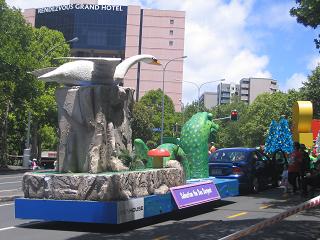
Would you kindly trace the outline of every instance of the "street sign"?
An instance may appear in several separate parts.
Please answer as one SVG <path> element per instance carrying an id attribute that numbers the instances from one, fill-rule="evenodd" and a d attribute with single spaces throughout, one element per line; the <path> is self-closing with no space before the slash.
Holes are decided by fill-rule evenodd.
<path id="1" fill-rule="evenodd" d="M 161 128 L 152 128 L 152 131 L 155 132 L 161 132 Z"/>
<path id="2" fill-rule="evenodd" d="M 170 190 L 179 209 L 189 207 L 195 205 L 201 204 L 207 202 L 214 201 L 220 199 L 221 199 L 220 195 L 215 185 L 212 181 L 206 181 L 202 182 L 180 186 L 170 188 Z"/>

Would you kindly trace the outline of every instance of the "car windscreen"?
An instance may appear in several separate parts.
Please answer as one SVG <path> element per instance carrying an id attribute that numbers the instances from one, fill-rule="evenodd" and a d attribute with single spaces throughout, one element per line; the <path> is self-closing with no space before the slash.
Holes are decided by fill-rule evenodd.
<path id="1" fill-rule="evenodd" d="M 214 153 L 210 155 L 209 160 L 211 162 L 238 162 L 243 161 L 247 159 L 248 152 L 241 150 L 230 150 L 226 151 L 220 150 L 221 151 L 214 152 Z"/>

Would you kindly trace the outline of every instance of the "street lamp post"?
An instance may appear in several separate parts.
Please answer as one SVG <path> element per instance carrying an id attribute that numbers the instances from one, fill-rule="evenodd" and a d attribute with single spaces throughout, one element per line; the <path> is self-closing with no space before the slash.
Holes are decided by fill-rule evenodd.
<path id="1" fill-rule="evenodd" d="M 226 80 L 224 79 L 218 79 L 220 80 L 216 80 L 205 82 L 199 85 L 193 82 L 187 81 L 183 81 L 191 84 L 192 84 L 197 88 L 198 92 L 198 112 L 200 109 L 200 100 L 199 102 L 200 97 L 200 93 L 201 87 L 205 85 L 206 84 L 216 82 L 221 82 Z"/>
<path id="2" fill-rule="evenodd" d="M 165 95 L 164 91 L 164 87 L 165 73 L 166 68 L 170 62 L 180 59 L 183 59 L 188 57 L 186 56 L 183 56 L 175 58 L 169 60 L 164 66 L 162 70 L 163 74 L 161 75 L 163 75 L 162 84 L 162 103 L 161 120 L 161 144 L 163 144 L 163 140 L 164 124 L 164 95 Z"/>
<path id="3" fill-rule="evenodd" d="M 76 42 L 80 39 L 78 37 L 74 37 L 73 39 L 67 41 L 54 46 L 51 48 L 44 54 L 42 56 L 39 60 L 39 62 L 43 60 L 47 55 L 55 49 L 66 43 L 71 43 Z"/>

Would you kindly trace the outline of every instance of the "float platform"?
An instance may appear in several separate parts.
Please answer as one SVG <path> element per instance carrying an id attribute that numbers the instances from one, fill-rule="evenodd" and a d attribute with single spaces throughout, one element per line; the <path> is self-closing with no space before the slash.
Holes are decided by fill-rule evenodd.
<path id="1" fill-rule="evenodd" d="M 63 200 L 20 198 L 15 199 L 15 217 L 22 219 L 33 219 L 49 221 L 79 222 L 92 223 L 119 224 L 175 211 L 184 208 L 205 203 L 210 201 L 214 201 L 228 197 L 239 195 L 239 185 L 237 180 L 227 179 L 217 179 L 212 177 L 205 179 L 197 179 L 189 180 L 186 185 L 173 188 L 169 193 L 162 195 L 152 195 L 138 198 L 134 198 L 124 201 L 105 201 Z M 198 193 L 208 196 L 216 190 L 216 194 L 207 198 L 201 198 Z M 199 198 L 184 204 L 185 199 L 195 197 Z M 214 189 L 208 185 L 212 184 Z"/>

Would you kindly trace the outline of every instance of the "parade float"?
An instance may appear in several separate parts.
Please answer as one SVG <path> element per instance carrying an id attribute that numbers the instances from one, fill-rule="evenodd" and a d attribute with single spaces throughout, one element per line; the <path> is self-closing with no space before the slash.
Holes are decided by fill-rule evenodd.
<path id="1" fill-rule="evenodd" d="M 179 144 L 167 143 L 163 144 L 154 149 L 149 149 L 141 139 L 135 139 L 132 143 L 131 114 L 134 101 L 134 90 L 123 86 L 123 78 L 131 66 L 140 61 L 150 64 L 159 65 L 158 59 L 150 55 L 136 55 L 121 62 L 116 58 L 67 58 L 71 60 L 57 68 L 40 69 L 33 72 L 39 80 L 57 82 L 64 85 L 56 90 L 56 100 L 58 108 L 59 141 L 57 166 L 55 170 L 32 172 L 26 173 L 23 177 L 22 188 L 25 196 L 15 200 L 15 210 L 16 218 L 61 221 L 118 224 L 157 215 L 239 194 L 237 180 L 217 179 L 208 177 L 208 161 L 207 144 L 219 128 L 212 120 L 212 114 L 205 112 L 197 113 L 183 126 Z M 126 166 L 120 158 L 121 152 L 125 150 L 130 153 L 133 149 L 137 158 L 138 167 L 132 168 Z"/>

